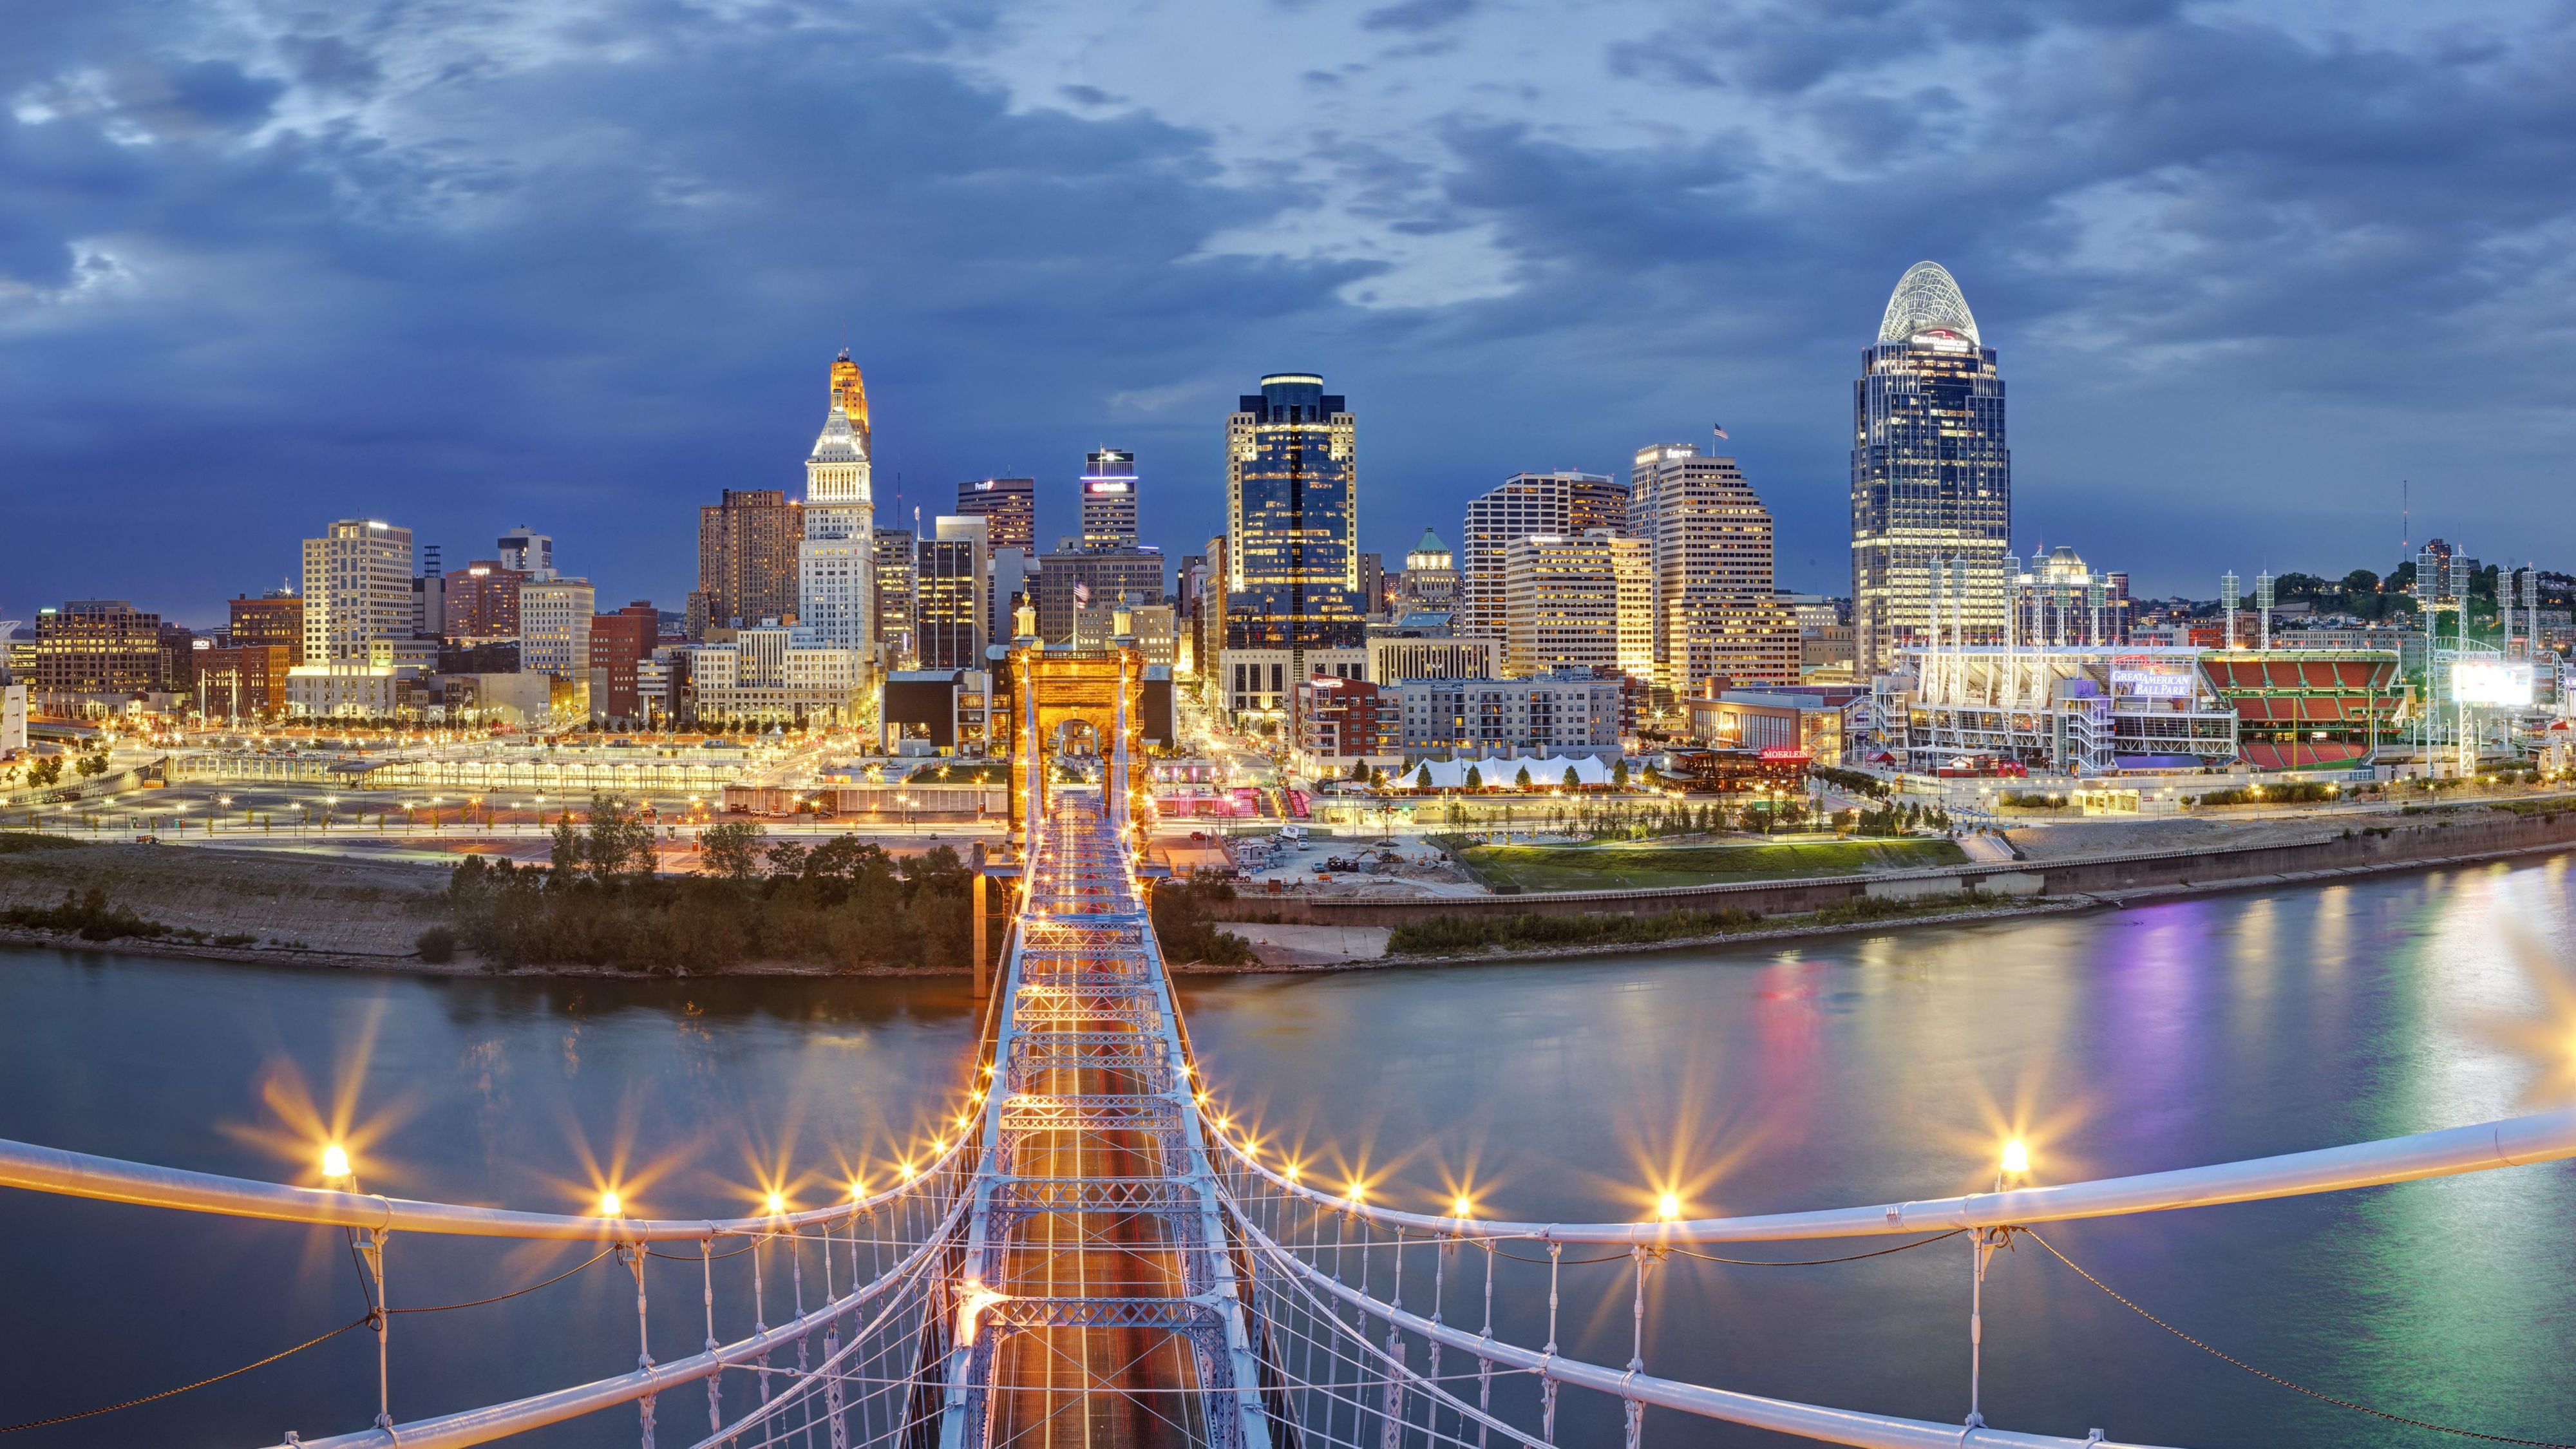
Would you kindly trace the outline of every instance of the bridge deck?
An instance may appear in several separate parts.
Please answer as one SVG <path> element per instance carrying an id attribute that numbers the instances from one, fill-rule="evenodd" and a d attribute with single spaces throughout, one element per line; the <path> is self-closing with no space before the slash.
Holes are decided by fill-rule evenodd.
<path id="1" fill-rule="evenodd" d="M 984 1344 L 964 1346 L 944 1444 L 1076 1449 L 1242 1442 L 1230 1401 L 1238 1362 L 1227 1352 L 1225 1243 L 1193 1114 L 1169 990 L 1126 852 L 1097 793 L 1061 791 L 1038 828 L 995 1038 L 993 1093 L 985 1105 L 990 1188 L 968 1244 L 968 1291 L 992 1295 L 982 1317 Z"/>

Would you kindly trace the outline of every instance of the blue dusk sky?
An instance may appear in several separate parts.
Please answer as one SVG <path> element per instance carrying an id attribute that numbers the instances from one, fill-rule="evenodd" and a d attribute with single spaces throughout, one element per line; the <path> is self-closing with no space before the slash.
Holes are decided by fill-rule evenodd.
<path id="1" fill-rule="evenodd" d="M 1454 542 L 1464 500 L 1515 470 L 1572 467 L 1622 476 L 1639 444 L 1704 438 L 1716 420 L 1779 521 L 1782 584 L 1844 591 L 1852 376 L 1899 272 L 1926 257 L 1955 272 L 2009 381 L 2018 547 L 2069 544 L 2152 592 L 2213 593 L 2221 570 L 2389 568 L 2399 554 L 2401 480 L 2412 480 L 2415 537 L 2451 536 L 2485 559 L 2569 566 L 2576 317 L 2576 9 L 2564 3 L 2166 3 L 2126 0 L 1681 4 L 1483 0 L 1087 0 L 1083 3 L 162 0 L 0 1 L 0 618 L 75 596 L 121 596 L 189 623 L 291 575 L 300 539 L 334 516 L 388 517 L 461 564 L 517 523 L 549 532 L 607 606 L 642 597 L 676 610 L 694 581 L 694 508 L 726 487 L 798 487 L 837 348 L 863 363 L 875 410 L 880 518 L 945 511 L 961 478 L 1019 472 L 1041 479 L 1043 540 L 1067 529 L 1083 451 L 1108 444 L 1138 453 L 1147 539 L 1190 553 L 1221 523 L 1223 417 L 1264 371 L 1319 370 L 1359 416 L 1363 545 L 1397 556 L 1429 524 Z"/>

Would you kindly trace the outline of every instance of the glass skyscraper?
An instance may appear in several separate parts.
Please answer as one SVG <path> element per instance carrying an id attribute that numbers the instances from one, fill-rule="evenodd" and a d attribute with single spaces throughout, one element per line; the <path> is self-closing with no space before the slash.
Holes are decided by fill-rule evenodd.
<path id="1" fill-rule="evenodd" d="M 1228 522 L 1226 636 L 1227 649 L 1340 649 L 1362 647 L 1368 604 L 1361 589 L 1356 534 L 1355 424 L 1342 396 L 1323 393 L 1319 375 L 1283 374 L 1263 377 L 1259 394 L 1242 396 L 1228 424 Z"/>
<path id="2" fill-rule="evenodd" d="M 2005 629 L 2011 494 L 2004 391 L 1993 349 L 1983 345 L 1973 316 L 1951 274 L 1926 260 L 1906 270 L 1886 306 L 1876 344 L 1865 350 L 1857 384 L 1851 474 L 1855 671 L 1863 678 L 1895 668 L 1899 649 L 1931 642 L 1936 597 L 1945 638 L 1964 632 L 1966 643 L 2002 643 Z"/>

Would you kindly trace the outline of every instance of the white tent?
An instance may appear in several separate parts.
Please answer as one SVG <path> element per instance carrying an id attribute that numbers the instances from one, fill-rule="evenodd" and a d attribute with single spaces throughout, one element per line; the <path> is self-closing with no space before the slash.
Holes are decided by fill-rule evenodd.
<path id="1" fill-rule="evenodd" d="M 1526 770 L 1533 787 L 1544 788 L 1561 786 L 1569 769 L 1573 770 L 1578 784 L 1600 786 L 1611 784 L 1611 772 L 1600 760 L 1588 757 L 1555 757 L 1545 758 L 1525 757 L 1474 760 L 1429 761 L 1396 778 L 1401 784 L 1414 785 L 1420 781 L 1422 769 L 1428 768 L 1433 787 L 1447 789 L 1465 788 L 1468 770 L 1474 767 L 1482 784 L 1488 787 L 1513 787 L 1521 771 Z"/>

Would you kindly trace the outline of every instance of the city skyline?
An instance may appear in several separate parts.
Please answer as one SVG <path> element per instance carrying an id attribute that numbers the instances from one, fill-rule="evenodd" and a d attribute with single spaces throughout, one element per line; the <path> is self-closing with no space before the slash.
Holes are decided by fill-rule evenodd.
<path id="1" fill-rule="evenodd" d="M 1390 555 L 1516 471 L 1617 472 L 1631 448 L 1724 420 L 1779 519 L 1783 583 L 1823 591 L 1843 569 L 1843 389 L 1889 275 L 1928 255 L 1958 274 L 2015 370 L 2020 549 L 2119 538 L 2142 595 L 2205 587 L 2195 551 L 2209 519 L 2290 539 L 2245 572 L 2396 560 L 2401 480 L 2415 482 L 2415 537 L 2527 536 L 2543 558 L 2570 543 L 2548 513 L 2569 426 L 2546 356 L 2564 298 L 2487 259 L 2545 239 L 2569 204 L 2526 178 L 2562 172 L 2571 142 L 2539 82 L 2576 39 L 2576 21 L 2447 8 L 2457 45 L 2399 16 L 2042 15 L 1991 31 L 1905 4 L 1849 46 L 1766 19 L 1611 5 L 1584 18 L 1319 6 L 1294 42 L 1246 63 L 1295 103 L 1269 118 L 1145 60 L 1176 39 L 1171 17 L 999 10 L 973 23 L 898 10 L 789 31 L 676 15 L 616 54 L 536 18 L 337 25 L 258 5 L 177 17 L 114 4 L 31 17 L 1 68 L 0 179 L 25 205 L 0 269 L 10 411 L 0 464 L 23 527 L 77 527 L 90 498 L 123 498 L 139 518 L 128 553 L 94 575 L 45 557 L 12 574 L 0 614 L 95 591 L 212 623 L 211 601 L 276 583 L 313 517 L 386 516 L 451 545 L 524 520 L 582 539 L 588 570 L 624 593 L 684 597 L 692 559 L 657 515 L 738 489 L 792 488 L 811 358 L 848 345 L 877 392 L 880 506 L 939 512 L 959 480 L 1005 473 L 1046 479 L 1052 538 L 1083 451 L 1113 438 L 1154 481 L 1145 530 L 1180 549 L 1221 515 L 1222 443 L 1204 423 L 1244 376 L 1305 367 L 1368 399 L 1372 476 L 1433 506 L 1367 510 L 1360 546 Z M 755 73 L 779 105 L 720 133 L 690 122 L 709 91 Z M 504 119 L 512 102 L 590 119 L 603 143 L 558 149 Z M 864 155 L 868 185 L 818 198 L 810 176 Z M 940 189 L 972 157 L 993 157 L 972 197 Z M 1507 111 L 1474 87 L 1526 86 Z M 727 207 L 686 204 L 720 177 Z"/>

